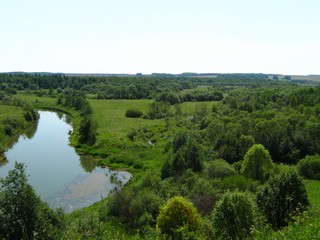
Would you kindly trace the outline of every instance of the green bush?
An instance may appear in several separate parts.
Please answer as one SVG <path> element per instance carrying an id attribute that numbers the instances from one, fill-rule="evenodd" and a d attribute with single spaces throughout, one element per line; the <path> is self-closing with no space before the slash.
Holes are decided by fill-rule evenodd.
<path id="1" fill-rule="evenodd" d="M 274 229 L 278 229 L 287 226 L 289 222 L 294 219 L 293 217 L 306 210 L 309 204 L 306 190 L 303 184 L 302 180 L 298 174 L 294 169 L 284 172 L 282 172 L 278 175 L 274 176 L 258 191 L 257 196 L 257 203 L 260 208 L 264 214 L 267 220 L 271 225 Z"/>
<path id="2" fill-rule="evenodd" d="M 139 118 L 143 116 L 143 112 L 138 109 L 136 109 L 130 108 L 132 109 L 128 109 L 125 114 L 126 117 L 131 118 Z"/>
<path id="3" fill-rule="evenodd" d="M 255 205 L 247 193 L 233 192 L 226 192 L 221 199 L 217 204 L 213 212 L 213 225 L 216 231 L 217 237 L 221 237 L 223 239 L 242 239 L 247 237 L 251 235 L 251 231 L 255 224 L 255 217 L 256 213 L 255 209 Z"/>
<path id="4" fill-rule="evenodd" d="M 316 155 L 312 156 L 307 156 L 303 159 L 301 159 L 298 163 L 298 168 L 300 173 L 304 178 L 311 179 L 320 180 L 320 157 L 319 155 Z"/>
<path id="5" fill-rule="evenodd" d="M 190 201 L 180 196 L 176 196 L 169 199 L 167 203 L 163 206 L 157 219 L 157 223 L 162 233 L 164 233 L 172 237 L 176 236 L 182 228 L 187 228 L 187 232 L 195 232 L 200 230 L 202 223 L 202 219 L 197 210 Z"/>
<path id="6" fill-rule="evenodd" d="M 210 178 L 223 178 L 237 174 L 235 170 L 229 163 L 222 159 L 218 159 L 209 162 L 205 164 L 205 174 Z"/>

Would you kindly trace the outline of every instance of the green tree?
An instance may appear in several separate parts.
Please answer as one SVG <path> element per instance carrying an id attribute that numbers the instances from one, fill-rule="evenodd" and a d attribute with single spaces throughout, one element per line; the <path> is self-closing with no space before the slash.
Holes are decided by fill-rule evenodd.
<path id="1" fill-rule="evenodd" d="M 36 194 L 34 190 L 27 182 L 24 165 L 20 163 L 15 163 L 15 168 L 9 171 L 6 178 L 0 178 L 0 239 L 13 239 L 11 240 L 20 239 L 34 239 L 37 233 L 37 239 L 59 239 L 61 235 L 63 227 L 63 223 L 61 217 L 62 215 L 50 209 L 46 203 L 42 202 L 40 198 Z"/>
<path id="2" fill-rule="evenodd" d="M 254 180 L 265 181 L 269 176 L 274 167 L 271 157 L 268 151 L 260 144 L 254 144 L 248 151 L 245 155 L 244 158 L 243 162 L 241 166 L 240 172 L 246 176 L 246 177 L 254 179 Z"/>
<path id="3" fill-rule="evenodd" d="M 289 221 L 293 220 L 293 216 L 297 215 L 302 212 L 306 210 L 309 204 L 306 190 L 301 179 L 296 170 L 291 170 L 282 172 L 278 175 L 271 178 L 269 180 L 265 186 L 261 188 L 257 195 L 257 203 L 260 208 L 266 217 L 268 221 L 274 229 L 278 229 L 287 226 Z"/>
<path id="4" fill-rule="evenodd" d="M 162 233 L 164 233 L 172 237 L 174 237 L 178 230 L 185 227 L 191 232 L 195 232 L 201 229 L 202 223 L 202 219 L 200 215 L 197 210 L 190 201 L 180 196 L 176 196 L 169 199 L 167 203 L 161 208 L 160 213 L 157 219 L 157 223 Z"/>
<path id="5" fill-rule="evenodd" d="M 213 225 L 215 228 L 217 237 L 222 237 L 222 239 L 243 239 L 250 235 L 250 230 L 255 224 L 255 206 L 253 201 L 249 198 L 247 193 L 235 192 L 234 193 L 226 192 L 216 206 L 213 212 Z"/>
<path id="6" fill-rule="evenodd" d="M 93 145 L 96 141 L 96 131 L 94 123 L 92 117 L 85 117 L 81 119 L 81 120 L 79 128 L 79 142 L 83 144 Z"/>

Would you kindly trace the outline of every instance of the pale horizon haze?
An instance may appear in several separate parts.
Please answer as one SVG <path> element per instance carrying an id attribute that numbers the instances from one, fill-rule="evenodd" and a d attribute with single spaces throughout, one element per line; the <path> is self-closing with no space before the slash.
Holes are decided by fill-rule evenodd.
<path id="1" fill-rule="evenodd" d="M 209 73 L 266 73 L 298 75 L 320 74 L 320 0 L 227 0 L 223 1 L 209 0 L 170 0 L 155 1 L 151 0 L 120 0 L 116 1 L 102 0 L 27 0 L 0 0 L 0 72 L 20 71 L 31 72 L 96 73 L 126 73 L 134 74 L 140 72 L 146 74 L 155 72 L 162 73 L 179 73 L 186 72 Z"/>

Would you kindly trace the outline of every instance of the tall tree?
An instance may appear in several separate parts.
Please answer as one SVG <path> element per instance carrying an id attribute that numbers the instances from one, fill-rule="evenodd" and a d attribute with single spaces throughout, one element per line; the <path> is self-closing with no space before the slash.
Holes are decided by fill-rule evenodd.
<path id="1" fill-rule="evenodd" d="M 240 172 L 246 176 L 246 177 L 251 178 L 255 180 L 264 181 L 268 178 L 271 171 L 273 170 L 274 166 L 270 155 L 268 151 L 268 150 L 265 149 L 263 145 L 259 144 L 254 144 L 248 151 L 245 155 L 244 158 L 241 168 Z"/>

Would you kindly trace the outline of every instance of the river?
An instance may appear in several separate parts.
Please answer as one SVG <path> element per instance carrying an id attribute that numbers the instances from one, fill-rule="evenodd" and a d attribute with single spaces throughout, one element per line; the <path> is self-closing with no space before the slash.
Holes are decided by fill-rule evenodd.
<path id="1" fill-rule="evenodd" d="M 37 194 L 53 208 L 59 207 L 67 212 L 71 212 L 76 209 L 90 205 L 108 196 L 109 193 L 122 186 L 130 180 L 131 174 L 125 171 L 112 171 L 106 168 L 95 167 L 96 163 L 95 159 L 78 155 L 73 147 L 69 146 L 69 135 L 73 130 L 70 122 L 70 118 L 65 114 L 46 111 L 39 111 L 40 117 L 38 124 L 35 127 L 19 137 L 18 141 L 5 153 L 6 162 L 0 166 L 0 177 L 5 177 L 10 169 L 14 169 L 14 163 L 17 161 L 25 164 L 28 177 L 28 181 L 34 188 Z"/>

